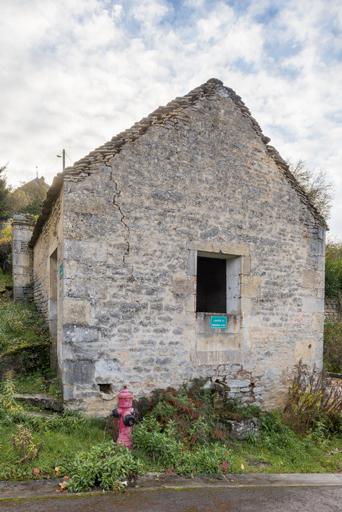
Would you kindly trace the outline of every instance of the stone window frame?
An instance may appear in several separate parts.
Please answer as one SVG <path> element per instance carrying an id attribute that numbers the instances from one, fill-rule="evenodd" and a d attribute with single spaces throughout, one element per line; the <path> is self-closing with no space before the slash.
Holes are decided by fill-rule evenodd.
<path id="1" fill-rule="evenodd" d="M 237 315 L 230 315 L 229 312 L 225 314 L 219 314 L 216 316 L 233 316 L 241 320 L 243 313 L 244 307 L 249 299 L 253 297 L 260 296 L 260 284 L 258 281 L 257 292 L 255 287 L 254 276 L 250 275 L 251 260 L 249 247 L 245 244 L 229 243 L 217 243 L 198 241 L 187 242 L 188 259 L 187 264 L 187 273 L 188 279 L 191 279 L 193 284 L 193 294 L 189 299 L 186 310 L 192 313 L 196 316 L 197 321 L 203 322 L 208 317 L 213 316 L 213 313 L 202 313 L 196 312 L 196 298 L 197 292 L 196 288 L 197 272 L 197 259 L 198 255 L 207 255 L 211 257 L 231 258 L 240 257 L 240 297 L 239 310 Z M 238 321 L 239 326 L 242 321 Z"/>

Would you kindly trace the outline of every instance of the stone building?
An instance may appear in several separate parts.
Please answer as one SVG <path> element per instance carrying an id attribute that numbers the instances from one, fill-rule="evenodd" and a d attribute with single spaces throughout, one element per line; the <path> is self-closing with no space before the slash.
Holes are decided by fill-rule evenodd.
<path id="1" fill-rule="evenodd" d="M 281 406 L 293 366 L 300 359 L 309 364 L 322 365 L 324 298 L 324 245 L 326 224 L 291 174 L 287 165 L 271 145 L 239 96 L 216 79 L 211 80 L 154 112 L 55 177 L 29 243 L 33 253 L 34 301 L 49 323 L 53 347 L 53 360 L 59 370 L 66 407 L 84 409 L 90 414 L 107 414 L 116 404 L 115 394 L 125 385 L 137 395 L 147 394 L 155 387 L 179 386 L 193 377 L 200 376 L 226 380 L 232 396 L 267 407 Z"/>

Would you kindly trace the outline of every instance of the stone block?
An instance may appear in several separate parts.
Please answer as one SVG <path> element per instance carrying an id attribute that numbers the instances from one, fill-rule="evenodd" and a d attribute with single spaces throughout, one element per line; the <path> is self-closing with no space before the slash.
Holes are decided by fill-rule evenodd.
<path id="1" fill-rule="evenodd" d="M 324 289 L 324 272 L 310 271 L 303 271 L 303 286 L 307 288 L 314 289 Z"/>
<path id="2" fill-rule="evenodd" d="M 250 379 L 246 379 L 240 380 L 235 379 L 233 380 L 229 380 L 228 383 L 231 389 L 234 388 L 243 388 L 249 386 L 251 382 Z"/>
<path id="3" fill-rule="evenodd" d="M 193 295 L 195 294 L 195 285 L 196 281 L 192 278 L 191 277 L 179 276 L 173 276 L 173 291 L 178 294 Z"/>
<path id="4" fill-rule="evenodd" d="M 90 261 L 93 263 L 105 262 L 107 258 L 108 247 L 106 243 L 102 242 L 79 241 L 75 240 L 65 240 L 64 247 L 64 256 L 65 260 L 86 261 L 84 262 Z M 66 264 L 66 269 L 68 268 Z"/>
<path id="5" fill-rule="evenodd" d="M 243 275 L 241 279 L 241 294 L 242 298 L 256 298 L 261 297 L 261 276 Z"/>
<path id="6" fill-rule="evenodd" d="M 74 385 L 81 384 L 91 385 L 94 381 L 94 375 L 95 367 L 94 362 L 87 360 L 80 360 L 75 361 L 65 360 L 63 364 L 63 383 L 68 384 Z"/>
<path id="7" fill-rule="evenodd" d="M 90 305 L 89 301 L 83 300 L 79 300 L 67 298 L 63 302 L 63 313 L 64 311 L 63 318 L 65 324 L 84 324 L 89 322 L 90 312 Z"/>
<path id="8" fill-rule="evenodd" d="M 90 327 L 86 325 L 76 325 L 68 324 L 70 325 L 65 325 L 63 329 L 64 333 L 64 340 L 67 344 L 71 342 L 74 343 L 95 342 L 99 340 L 99 333 L 98 329 L 94 327 Z"/>
<path id="9" fill-rule="evenodd" d="M 244 256 L 242 256 L 242 261 L 241 270 L 242 274 L 249 274 L 251 270 L 251 261 L 250 257 Z"/>

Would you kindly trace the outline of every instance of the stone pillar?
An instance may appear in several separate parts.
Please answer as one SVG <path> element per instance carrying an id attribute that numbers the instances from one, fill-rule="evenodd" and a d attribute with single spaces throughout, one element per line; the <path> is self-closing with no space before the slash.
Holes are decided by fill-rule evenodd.
<path id="1" fill-rule="evenodd" d="M 12 225 L 13 227 L 12 239 L 13 263 L 13 292 L 14 300 L 28 301 L 33 298 L 33 288 L 29 286 L 33 281 L 33 255 L 32 250 L 28 245 L 31 238 L 35 223 L 33 216 L 29 215 L 18 214 L 14 216 Z"/>

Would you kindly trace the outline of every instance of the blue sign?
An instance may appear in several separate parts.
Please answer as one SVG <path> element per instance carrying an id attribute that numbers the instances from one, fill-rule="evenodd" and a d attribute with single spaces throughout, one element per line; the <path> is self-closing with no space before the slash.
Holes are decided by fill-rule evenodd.
<path id="1" fill-rule="evenodd" d="M 225 316 L 212 316 L 211 319 L 211 328 L 214 329 L 227 329 L 227 317 Z"/>
<path id="2" fill-rule="evenodd" d="M 63 263 L 61 263 L 59 267 L 59 279 L 62 279 L 63 277 Z"/>

